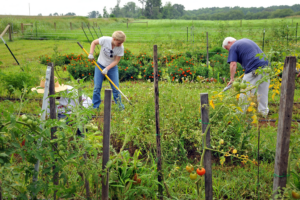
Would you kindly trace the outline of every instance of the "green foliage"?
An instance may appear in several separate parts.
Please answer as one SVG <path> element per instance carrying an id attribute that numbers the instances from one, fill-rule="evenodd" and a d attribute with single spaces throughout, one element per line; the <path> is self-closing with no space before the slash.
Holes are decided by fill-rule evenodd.
<path id="1" fill-rule="evenodd" d="M 140 65 L 141 75 L 144 80 L 148 80 L 153 81 L 154 79 L 154 74 L 153 65 L 152 63 L 148 63 L 141 67 Z M 158 66 L 158 77 L 160 78 L 162 75 L 162 68 L 159 64 Z"/>
<path id="2" fill-rule="evenodd" d="M 139 65 L 135 63 L 132 63 L 132 60 L 127 60 L 127 61 L 122 59 L 119 63 L 118 65 L 119 71 L 119 80 L 122 81 L 130 80 L 134 80 L 138 79 L 139 71 Z"/>
<path id="3" fill-rule="evenodd" d="M 94 76 L 95 67 L 89 60 L 85 58 L 86 59 L 75 60 L 71 60 L 71 62 L 67 67 L 68 72 L 72 75 L 74 79 L 81 79 L 85 78 L 85 80 L 92 80 Z"/>
<path id="4" fill-rule="evenodd" d="M 31 91 L 30 88 L 34 87 L 38 84 L 39 78 L 34 75 L 33 74 L 28 72 L 30 68 L 26 67 L 23 69 L 26 71 L 22 71 L 16 72 L 14 73 L 10 72 L 6 74 L 4 73 L 0 73 L 1 80 L 3 80 L 3 83 L 2 83 L 8 92 L 9 96 L 10 94 L 11 96 L 15 89 L 16 90 L 23 91 L 24 87 L 29 88 L 26 92 L 27 94 Z"/>

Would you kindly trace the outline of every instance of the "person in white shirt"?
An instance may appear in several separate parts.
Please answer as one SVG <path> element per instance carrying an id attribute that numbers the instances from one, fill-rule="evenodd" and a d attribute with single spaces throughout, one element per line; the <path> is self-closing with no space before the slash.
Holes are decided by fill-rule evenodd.
<path id="1" fill-rule="evenodd" d="M 90 61 L 94 59 L 93 53 L 96 45 L 100 45 L 101 47 L 100 53 L 97 62 L 97 64 L 102 68 L 102 74 L 96 65 L 95 67 L 94 80 L 94 88 L 92 101 L 93 103 L 93 108 L 99 108 L 101 102 L 101 98 L 100 94 L 104 78 L 106 74 L 118 88 L 119 86 L 119 73 L 117 64 L 118 64 L 122 56 L 124 56 L 124 48 L 123 44 L 126 39 L 126 35 L 121 31 L 115 31 L 111 37 L 104 36 L 100 38 L 95 40 L 91 43 L 90 52 L 88 57 Z M 119 91 L 110 83 L 113 91 L 113 95 L 115 103 L 118 104 L 120 109 L 124 109 L 124 106 L 121 101 L 121 96 Z"/>

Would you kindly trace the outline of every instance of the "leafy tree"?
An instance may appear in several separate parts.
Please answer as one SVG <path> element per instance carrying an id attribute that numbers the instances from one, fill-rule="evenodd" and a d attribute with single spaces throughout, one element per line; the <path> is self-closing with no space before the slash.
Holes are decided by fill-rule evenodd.
<path id="1" fill-rule="evenodd" d="M 39 12 L 38 16 L 42 16 L 41 12 L 40 14 Z"/>
<path id="2" fill-rule="evenodd" d="M 66 16 L 76 16 L 76 14 L 71 12 L 69 12 L 64 15 Z"/>
<path id="3" fill-rule="evenodd" d="M 161 0 L 148 0 L 146 1 L 145 10 L 145 15 L 146 17 L 151 19 L 155 19 L 159 18 L 160 11 L 161 5 L 162 5 Z"/>
<path id="4" fill-rule="evenodd" d="M 99 11 L 91 11 L 93 12 L 89 12 L 88 15 L 89 18 L 98 18 L 99 14 L 100 14 Z"/>
<path id="5" fill-rule="evenodd" d="M 106 5 L 103 9 L 103 18 L 108 18 L 109 16 L 108 12 L 106 8 Z"/>
<path id="6" fill-rule="evenodd" d="M 56 12 L 52 15 L 54 16 L 58 16 L 60 15 Z"/>
<path id="7" fill-rule="evenodd" d="M 165 19 L 172 19 L 173 17 L 173 9 L 174 9 L 171 3 L 172 2 L 166 2 L 165 5 L 162 10 L 163 10 L 162 13 L 162 18 Z"/>
<path id="8" fill-rule="evenodd" d="M 125 13 L 125 17 L 134 17 L 134 16 L 136 13 L 136 4 L 133 2 L 128 2 L 128 3 L 124 5 L 123 12 Z"/>
<path id="9" fill-rule="evenodd" d="M 281 18 L 292 15 L 294 11 L 291 9 L 277 9 L 276 11 L 272 12 L 271 18 Z"/>
<path id="10" fill-rule="evenodd" d="M 185 7 L 183 5 L 179 4 L 174 4 L 173 7 L 173 11 L 172 15 L 173 13 L 173 18 L 179 18 L 183 16 L 184 15 L 184 11 Z"/>
<path id="11" fill-rule="evenodd" d="M 143 11 L 144 9 L 144 2 L 145 4 L 147 0 L 138 0 L 142 5 L 142 15 L 144 15 Z"/>
<path id="12" fill-rule="evenodd" d="M 121 0 L 117 0 L 117 5 L 113 8 L 111 10 L 111 14 L 112 14 L 116 17 L 122 17 L 122 12 L 121 11 L 120 4 Z"/>
<path id="13" fill-rule="evenodd" d="M 50 16 L 52 16 L 51 12 L 49 15 Z"/>

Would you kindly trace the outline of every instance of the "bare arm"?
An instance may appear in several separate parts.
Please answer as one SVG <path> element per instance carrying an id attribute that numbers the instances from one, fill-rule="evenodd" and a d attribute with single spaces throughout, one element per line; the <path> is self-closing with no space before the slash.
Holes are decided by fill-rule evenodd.
<path id="1" fill-rule="evenodd" d="M 90 52 L 88 53 L 93 54 L 94 52 L 96 44 L 97 45 L 99 45 L 99 39 L 94 40 L 91 44 L 90 48 Z"/>
<path id="2" fill-rule="evenodd" d="M 121 56 L 116 56 L 114 60 L 111 64 L 106 67 L 107 71 L 108 70 L 112 68 L 118 64 L 121 58 Z"/>
<path id="3" fill-rule="evenodd" d="M 234 78 L 236 71 L 237 66 L 237 62 L 230 62 L 230 80 L 228 84 L 229 85 L 233 83 L 234 82 Z"/>

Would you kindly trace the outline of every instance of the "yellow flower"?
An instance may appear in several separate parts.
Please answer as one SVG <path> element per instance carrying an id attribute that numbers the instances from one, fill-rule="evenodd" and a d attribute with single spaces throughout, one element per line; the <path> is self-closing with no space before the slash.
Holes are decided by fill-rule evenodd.
<path id="1" fill-rule="evenodd" d="M 238 153 L 237 152 L 237 150 L 235 149 L 231 152 L 234 154 Z"/>
<path id="2" fill-rule="evenodd" d="M 250 106 L 256 106 L 256 105 L 253 101 L 252 103 L 251 101 Z"/>
<path id="3" fill-rule="evenodd" d="M 238 102 L 240 95 L 241 94 L 237 94 L 236 98 Z"/>
<path id="4" fill-rule="evenodd" d="M 212 108 L 215 109 L 215 107 L 212 99 L 211 101 L 210 99 L 209 103 Z"/>
<path id="5" fill-rule="evenodd" d="M 258 121 L 257 120 L 257 116 L 255 115 L 254 114 L 251 118 L 253 119 L 252 124 L 256 124 Z"/>

